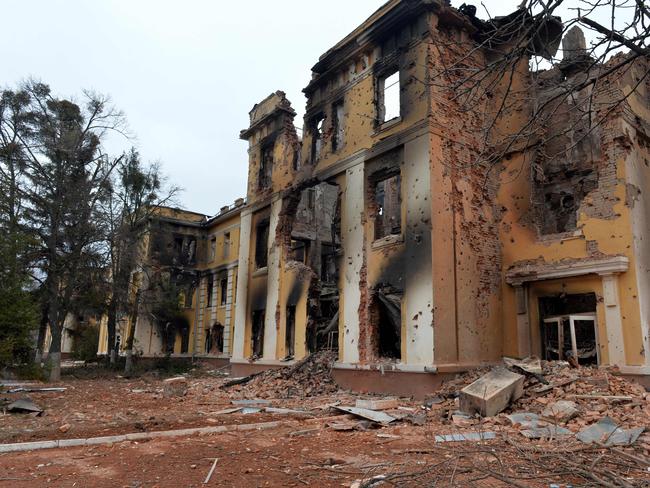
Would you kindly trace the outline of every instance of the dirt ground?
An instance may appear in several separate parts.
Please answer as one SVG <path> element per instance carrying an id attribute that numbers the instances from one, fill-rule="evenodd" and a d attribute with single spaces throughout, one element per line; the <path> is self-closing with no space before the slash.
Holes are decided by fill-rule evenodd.
<path id="1" fill-rule="evenodd" d="M 281 381 L 268 376 L 267 381 L 256 379 L 257 391 L 248 386 L 236 386 L 224 391 L 220 388 L 228 379 L 199 369 L 187 375 L 188 394 L 178 397 L 164 397 L 162 378 L 154 374 L 138 378 L 67 379 L 59 385 L 68 389 L 64 392 L 0 394 L 6 402 L 27 396 L 46 410 L 41 417 L 6 413 L 0 415 L 0 443 L 87 437 L 193 427 L 278 422 L 276 428 L 170 438 L 96 446 L 0 454 L 0 487 L 168 487 L 231 486 L 235 487 L 294 486 L 352 487 L 373 486 L 421 486 L 548 487 L 554 483 L 560 486 L 650 486 L 650 435 L 646 431 L 633 446 L 608 448 L 583 444 L 573 438 L 533 440 L 526 439 L 502 414 L 494 418 L 456 421 L 452 416 L 456 401 L 451 393 L 474 378 L 470 375 L 457 379 L 425 402 L 399 398 L 399 408 L 387 411 L 400 419 L 384 427 L 335 411 L 330 404 L 354 405 L 356 398 L 372 398 L 341 391 L 314 394 L 307 397 L 267 398 L 272 407 L 306 410 L 310 414 L 221 412 L 233 408 L 232 400 L 266 396 L 259 389 L 268 384 L 276 397 Z M 590 402 L 581 404 L 582 416 L 563 424 L 573 432 L 607 414 L 626 427 L 650 426 L 650 397 L 638 387 L 606 375 L 608 387 L 603 386 L 602 373 L 583 372 L 581 379 L 539 395 L 529 384 L 526 395 L 506 413 L 524 408 L 528 411 L 538 410 L 568 390 L 576 392 L 627 393 L 633 400 L 614 405 Z M 436 442 L 436 434 L 489 432 L 496 434 L 492 441 Z M 573 369 L 553 375 L 556 384 L 564 383 L 563 376 L 577 375 Z M 203 484 L 216 457 L 218 461 L 209 483 Z"/>

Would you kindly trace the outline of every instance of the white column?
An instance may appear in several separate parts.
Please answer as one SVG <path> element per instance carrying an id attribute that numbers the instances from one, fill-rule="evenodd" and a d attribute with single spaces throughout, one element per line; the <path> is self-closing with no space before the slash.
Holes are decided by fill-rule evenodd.
<path id="1" fill-rule="evenodd" d="M 522 284 L 515 284 L 514 287 L 516 304 L 517 322 L 518 353 L 519 357 L 524 358 L 531 356 L 531 335 L 528 308 L 527 288 Z"/>
<path id="2" fill-rule="evenodd" d="M 194 329 L 194 352 L 199 354 L 205 352 L 202 344 L 203 334 L 203 329 L 204 311 L 206 303 L 206 288 L 207 278 L 201 277 L 199 282 L 197 306 L 198 306 L 198 319 Z"/>
<path id="3" fill-rule="evenodd" d="M 228 268 L 227 285 L 226 308 L 225 314 L 224 335 L 224 343 L 223 352 L 226 356 L 230 354 L 230 340 L 233 321 L 232 309 L 233 301 L 233 285 L 235 268 Z"/>
<path id="4" fill-rule="evenodd" d="M 245 332 L 247 308 L 247 299 L 248 281 L 250 262 L 250 245 L 252 216 L 250 210 L 245 210 L 241 212 L 240 229 L 240 235 L 238 261 L 238 266 L 235 313 L 234 339 L 232 357 L 234 359 L 244 359 Z"/>
<path id="5" fill-rule="evenodd" d="M 212 327 L 216 320 L 217 310 L 217 296 L 219 287 L 219 283 L 217 281 L 217 277 L 216 273 L 212 273 L 212 283 L 213 281 L 210 312 L 210 322 L 209 326 Z"/>
<path id="6" fill-rule="evenodd" d="M 276 232 L 280 214 L 282 207 L 282 198 L 276 197 L 271 205 L 271 210 L 269 226 L 268 245 L 267 243 L 268 255 L 267 268 L 268 272 L 267 279 L 267 298 L 265 316 L 263 354 L 263 359 L 267 359 L 271 360 L 276 359 L 277 343 L 277 339 L 278 333 L 276 321 L 276 313 L 279 297 L 281 254 L 281 247 L 277 245 L 276 238 Z"/>
<path id="7" fill-rule="evenodd" d="M 625 358 L 622 318 L 620 307 L 618 284 L 618 275 L 613 273 L 601 275 L 603 288 L 605 315 L 605 322 L 607 334 L 607 338 L 609 359 L 609 364 L 614 365 L 625 366 L 626 363 Z"/>
<path id="8" fill-rule="evenodd" d="M 429 197 L 431 193 L 430 183 L 431 179 L 429 151 L 429 140 L 426 135 L 404 144 L 404 161 L 401 194 L 406 210 L 405 235 L 405 267 L 404 280 L 405 284 L 403 306 L 406 310 L 403 315 L 406 326 L 406 352 L 405 363 L 411 365 L 432 366 L 434 361 L 433 296 L 433 281 L 431 239 L 431 202 Z"/>
<path id="9" fill-rule="evenodd" d="M 340 333 L 342 337 L 343 350 L 341 354 L 341 362 L 351 364 L 359 362 L 359 308 L 361 300 L 361 294 L 359 284 L 361 271 L 363 263 L 364 229 L 362 219 L 364 208 L 364 171 L 363 160 L 361 163 L 347 170 L 346 177 L 345 191 L 342 197 L 342 222 L 341 237 L 344 256 L 342 269 L 343 275 L 343 282 L 342 299 L 343 312 L 340 316 Z"/>

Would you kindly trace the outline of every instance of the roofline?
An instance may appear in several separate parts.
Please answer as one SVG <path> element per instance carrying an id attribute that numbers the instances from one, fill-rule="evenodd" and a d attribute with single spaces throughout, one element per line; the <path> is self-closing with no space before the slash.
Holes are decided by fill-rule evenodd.
<path id="1" fill-rule="evenodd" d="M 302 92 L 309 93 L 313 85 L 317 84 L 321 77 L 339 64 L 340 58 L 346 59 L 354 53 L 362 49 L 394 28 L 395 24 L 408 20 L 425 11 L 438 11 L 445 8 L 452 8 L 445 6 L 444 0 L 390 0 L 376 11 L 359 26 L 320 57 L 318 62 L 312 68 L 312 72 L 316 75 Z"/>
<path id="2" fill-rule="evenodd" d="M 171 210 L 188 213 L 203 217 L 203 221 L 197 221 L 185 220 L 168 216 L 160 215 L 152 215 L 151 218 L 161 221 L 182 225 L 189 227 L 200 228 L 206 227 L 225 219 L 230 218 L 241 213 L 241 212 L 246 205 L 246 200 L 243 198 L 243 203 L 239 205 L 231 205 L 228 210 L 219 213 L 211 217 L 205 214 L 174 207 L 164 206 L 158 206 L 158 208 Z"/>

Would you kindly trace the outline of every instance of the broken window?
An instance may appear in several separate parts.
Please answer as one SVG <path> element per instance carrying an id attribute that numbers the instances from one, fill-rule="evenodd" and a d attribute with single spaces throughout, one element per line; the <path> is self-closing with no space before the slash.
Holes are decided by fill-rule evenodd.
<path id="1" fill-rule="evenodd" d="M 222 278 L 220 281 L 220 305 L 224 306 L 227 302 L 227 296 L 228 282 L 227 278 Z"/>
<path id="2" fill-rule="evenodd" d="M 336 250 L 333 245 L 323 244 L 321 250 L 322 250 L 321 259 L 321 280 L 325 283 L 331 284 L 335 283 L 337 275 L 336 264 Z"/>
<path id="3" fill-rule="evenodd" d="M 212 297 L 214 285 L 214 279 L 212 275 L 209 275 L 207 279 L 207 292 L 206 290 L 207 296 L 207 308 L 213 307 L 212 306 Z"/>
<path id="4" fill-rule="evenodd" d="M 596 308 L 597 299 L 594 293 L 572 295 L 562 294 L 552 297 L 543 297 L 539 299 L 542 322 L 541 334 L 542 340 L 542 356 L 548 360 L 574 360 L 580 365 L 598 363 L 598 355 Z"/>
<path id="5" fill-rule="evenodd" d="M 185 300 L 186 306 L 188 308 L 192 308 L 193 304 L 194 294 L 196 290 L 196 286 L 191 284 L 188 288 L 188 292 L 187 292 Z"/>
<path id="6" fill-rule="evenodd" d="M 344 106 L 342 101 L 335 103 L 332 107 L 333 123 L 332 130 L 333 134 L 332 143 L 332 151 L 337 151 L 343 145 L 344 129 Z"/>
<path id="7" fill-rule="evenodd" d="M 225 234 L 224 232 L 223 253 L 223 258 L 226 259 L 229 257 L 231 242 L 231 237 L 230 232 L 226 232 Z"/>
<path id="8" fill-rule="evenodd" d="M 262 221 L 257 227 L 256 237 L 256 241 L 255 258 L 256 268 L 263 268 L 267 266 L 268 262 L 268 252 L 267 245 L 268 247 L 269 229 L 269 221 Z"/>
<path id="9" fill-rule="evenodd" d="M 258 310 L 253 312 L 252 330 L 251 337 L 252 353 L 253 357 L 262 357 L 263 353 L 265 310 Z"/>
<path id="10" fill-rule="evenodd" d="M 187 354 L 189 350 L 189 324 L 182 324 L 179 328 L 181 339 L 181 345 L 180 354 Z"/>
<path id="11" fill-rule="evenodd" d="M 262 146 L 259 173 L 259 188 L 268 188 L 271 184 L 272 173 L 274 160 L 273 159 L 274 143 L 268 143 Z"/>
<path id="12" fill-rule="evenodd" d="M 287 306 L 286 311 L 286 321 L 285 344 L 286 357 L 293 357 L 295 354 L 295 330 L 296 306 Z"/>
<path id="13" fill-rule="evenodd" d="M 402 295 L 390 286 L 383 286 L 374 292 L 373 299 L 371 303 L 370 316 L 376 335 L 377 353 L 380 358 L 395 359 L 401 359 L 401 333 L 402 329 L 401 306 Z"/>
<path id="14" fill-rule="evenodd" d="M 377 105 L 378 119 L 380 124 L 391 120 L 400 117 L 401 113 L 400 88 L 400 74 L 398 69 L 386 75 L 379 78 L 378 87 Z"/>
<path id="15" fill-rule="evenodd" d="M 174 236 L 174 247 L 176 255 L 173 260 L 174 264 L 178 264 L 185 265 L 190 264 L 190 265 L 195 263 L 196 247 L 196 238 L 193 236 L 184 236 Z"/>
<path id="16" fill-rule="evenodd" d="M 209 354 L 218 354 L 223 352 L 223 347 L 224 327 L 217 320 L 210 329 L 206 329 L 205 340 L 205 352 Z"/>
<path id="17" fill-rule="evenodd" d="M 401 232 L 401 194 L 400 190 L 401 180 L 399 173 L 376 181 L 374 189 L 375 204 L 376 208 L 375 219 L 375 240 L 391 235 L 399 235 Z"/>
<path id="18" fill-rule="evenodd" d="M 324 133 L 323 129 L 324 127 L 325 118 L 323 114 L 320 114 L 312 119 L 311 128 L 312 136 L 311 159 L 314 163 L 320 156 L 321 152 Z"/>
<path id="19" fill-rule="evenodd" d="M 212 237 L 210 241 L 210 261 L 214 261 L 214 260 L 216 257 L 216 237 Z"/>
<path id="20" fill-rule="evenodd" d="M 297 261 L 302 263 L 306 263 L 306 259 L 308 255 L 308 242 L 301 240 L 293 240 L 292 238 L 291 245 L 291 253 L 290 260 Z"/>

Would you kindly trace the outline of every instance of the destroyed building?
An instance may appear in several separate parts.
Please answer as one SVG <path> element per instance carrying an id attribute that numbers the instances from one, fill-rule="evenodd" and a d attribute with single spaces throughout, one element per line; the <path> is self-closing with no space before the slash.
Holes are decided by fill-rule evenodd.
<path id="1" fill-rule="evenodd" d="M 447 375 L 499 360 L 503 356 L 557 358 L 619 367 L 622 373 L 639 377 L 650 374 L 650 328 L 649 165 L 650 84 L 643 77 L 649 60 L 640 57 L 626 70 L 591 92 L 589 83 L 544 118 L 536 134 L 513 144 L 498 144 L 519 133 L 533 107 L 543 106 L 561 89 L 607 69 L 589 64 L 581 32 L 571 30 L 565 40 L 563 63 L 546 71 L 532 72 L 524 62 L 469 111 L 450 88 L 430 81 L 461 57 L 466 69 L 481 70 L 491 61 L 487 47 L 458 53 L 458 46 L 470 46 L 486 27 L 467 9 L 458 10 L 436 0 L 391 0 L 317 60 L 304 93 L 308 99 L 301 137 L 293 124 L 296 113 L 283 92 L 277 90 L 250 111 L 250 125 L 239 134 L 249 145 L 247 203 L 213 222 L 231 231 L 231 257 L 216 268 L 208 265 L 212 235 L 209 222 L 181 223 L 196 239 L 193 288 L 188 288 L 189 339 L 176 345 L 174 351 L 199 356 L 215 352 L 203 342 L 217 316 L 209 301 L 224 285 L 227 293 L 222 355 L 230 358 L 235 376 L 287 364 L 321 347 L 339 350 L 334 373 L 340 384 L 354 388 L 406 393 L 437 386 Z M 531 56 L 557 50 L 558 19 L 550 19 L 545 38 L 531 40 Z M 516 85 L 523 96 L 512 110 L 499 112 L 499 92 L 507 85 Z M 485 162 L 478 153 L 488 125 L 498 150 Z M 624 100 L 612 110 L 599 109 L 615 98 Z M 594 128 L 589 122 L 598 115 L 603 121 Z"/>
<path id="2" fill-rule="evenodd" d="M 134 337 L 134 348 L 137 353 L 148 357 L 169 354 L 178 357 L 208 357 L 218 362 L 227 360 L 232 350 L 236 282 L 239 244 L 239 214 L 246 201 L 239 198 L 233 205 L 223 207 L 215 217 L 173 208 L 159 208 L 151 217 L 141 245 L 140 264 L 133 272 L 137 277 L 131 280 L 139 287 L 141 294 Z M 156 316 L 155 310 L 161 299 L 155 293 L 157 288 L 173 291 L 181 312 L 176 320 L 166 321 Z M 117 348 L 124 351 L 129 330 L 132 325 L 128 311 L 121 311 L 118 317 Z M 99 354 L 107 354 L 107 330 L 104 322 L 100 331 Z"/>

